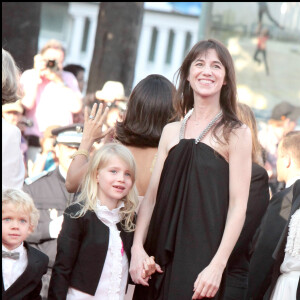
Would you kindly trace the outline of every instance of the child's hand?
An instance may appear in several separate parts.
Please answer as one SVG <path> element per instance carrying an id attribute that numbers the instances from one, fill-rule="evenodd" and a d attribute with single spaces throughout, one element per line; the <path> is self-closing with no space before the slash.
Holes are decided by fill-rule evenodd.
<path id="1" fill-rule="evenodd" d="M 143 263 L 143 265 L 142 278 L 146 279 L 148 282 L 148 280 L 152 274 L 153 274 L 156 272 L 163 273 L 162 269 L 161 268 L 158 264 L 155 263 L 154 258 L 155 260 L 154 256 L 152 256 L 147 258 L 146 258 Z"/>

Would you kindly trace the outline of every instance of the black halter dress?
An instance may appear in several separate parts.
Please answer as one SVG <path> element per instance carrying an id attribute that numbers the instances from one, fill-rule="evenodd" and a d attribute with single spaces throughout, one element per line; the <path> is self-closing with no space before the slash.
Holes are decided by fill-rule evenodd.
<path id="1" fill-rule="evenodd" d="M 207 144 L 200 142 L 196 144 L 194 139 L 183 139 L 171 149 L 165 161 L 160 180 L 156 203 L 150 223 L 147 238 L 144 246 L 147 253 L 154 256 L 156 261 L 164 270 L 163 274 L 155 273 L 149 281 L 149 288 L 141 285 L 136 285 L 133 300 L 191 300 L 193 293 L 194 283 L 198 275 L 210 262 L 214 256 L 220 244 L 225 226 L 229 200 L 229 166 L 226 160 Z M 212 299 L 221 299 L 222 291 L 224 284 L 224 274 L 218 294 Z"/>

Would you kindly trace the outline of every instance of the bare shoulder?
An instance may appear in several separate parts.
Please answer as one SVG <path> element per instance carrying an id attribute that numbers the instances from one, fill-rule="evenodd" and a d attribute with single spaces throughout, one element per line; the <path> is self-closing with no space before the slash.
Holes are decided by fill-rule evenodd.
<path id="1" fill-rule="evenodd" d="M 175 130 L 176 130 L 180 129 L 181 121 L 175 121 L 177 122 L 172 122 L 165 125 L 164 130 L 164 131 L 171 132 Z"/>
<path id="2" fill-rule="evenodd" d="M 165 149 L 167 152 L 174 146 L 179 142 L 179 134 L 180 130 L 181 122 L 178 121 L 176 122 L 169 123 L 164 127 L 161 138 L 161 143 L 164 144 Z"/>
<path id="3" fill-rule="evenodd" d="M 251 137 L 251 131 L 249 127 L 245 124 L 240 125 L 242 126 L 233 129 L 230 135 L 230 138 L 247 138 Z"/>
<path id="4" fill-rule="evenodd" d="M 243 124 L 240 127 L 233 129 L 230 135 L 229 144 L 229 146 L 234 146 L 234 147 L 238 145 L 241 147 L 245 146 L 247 147 L 252 145 L 252 140 L 251 131 L 249 127 L 247 125 Z"/>

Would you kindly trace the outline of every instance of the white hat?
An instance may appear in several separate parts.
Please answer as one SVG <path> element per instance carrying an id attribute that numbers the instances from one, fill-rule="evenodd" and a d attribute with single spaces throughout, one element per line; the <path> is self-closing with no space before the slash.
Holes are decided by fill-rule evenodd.
<path id="1" fill-rule="evenodd" d="M 52 129 L 51 133 L 53 134 L 51 135 L 57 136 L 56 139 L 56 143 L 59 143 L 67 145 L 71 147 L 76 147 L 78 148 L 81 142 L 83 133 L 82 134 L 83 128 L 83 124 L 77 123 L 69 125 Z"/>
<path id="2" fill-rule="evenodd" d="M 125 99 L 125 96 L 124 87 L 122 83 L 117 81 L 107 81 L 104 85 L 102 89 L 103 90 L 96 91 L 95 95 L 98 100 L 114 101 L 116 99 Z"/>

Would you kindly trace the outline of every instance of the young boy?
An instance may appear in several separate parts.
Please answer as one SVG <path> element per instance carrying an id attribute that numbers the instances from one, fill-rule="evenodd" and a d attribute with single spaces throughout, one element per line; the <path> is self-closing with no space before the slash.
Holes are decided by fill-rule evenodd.
<path id="1" fill-rule="evenodd" d="M 39 216 L 39 212 L 35 207 L 32 198 L 27 194 L 21 190 L 15 189 L 2 190 L 2 299 L 7 300 L 32 300 L 41 299 L 40 294 L 42 283 L 41 278 L 46 272 L 49 259 L 47 255 L 32 247 L 25 241 L 29 234 L 32 233 L 38 222 Z"/>

